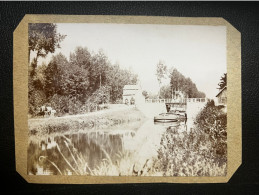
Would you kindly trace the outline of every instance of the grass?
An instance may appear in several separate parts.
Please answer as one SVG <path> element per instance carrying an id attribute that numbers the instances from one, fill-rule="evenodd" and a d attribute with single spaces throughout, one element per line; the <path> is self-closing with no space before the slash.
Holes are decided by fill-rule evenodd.
<path id="1" fill-rule="evenodd" d="M 48 119 L 44 120 L 29 120 L 28 124 L 29 128 L 29 135 L 36 135 L 41 137 L 45 135 L 56 133 L 61 133 L 59 134 L 68 133 L 74 133 L 80 131 L 98 130 L 103 129 L 115 129 L 119 124 L 122 129 L 128 125 L 130 129 L 136 129 L 139 123 L 141 123 L 145 118 L 143 114 L 135 108 L 130 108 L 130 109 L 111 112 L 109 113 L 98 114 L 89 116 L 84 116 L 61 118 L 53 118 L 49 120 Z"/>
<path id="2" fill-rule="evenodd" d="M 67 175 L 71 173 L 75 175 L 81 175 L 104 176 L 112 176 L 133 175 L 143 175 L 144 172 L 141 170 L 135 170 L 135 164 L 133 164 L 133 158 L 134 154 L 130 152 L 120 152 L 116 154 L 117 157 L 114 163 L 108 153 L 102 148 L 101 149 L 104 154 L 105 154 L 105 158 L 101 162 L 99 165 L 92 169 L 89 167 L 87 162 L 80 152 L 76 149 L 72 143 L 67 137 L 63 136 L 64 138 L 64 143 L 66 147 L 62 150 L 58 143 L 56 146 L 58 151 L 62 158 L 58 160 L 64 161 L 68 168 L 63 170 L 56 164 L 53 161 L 49 160 L 47 156 L 40 156 L 38 160 L 44 163 L 48 163 L 56 169 L 58 174 L 63 175 Z M 145 170 L 147 162 L 143 167 Z"/>

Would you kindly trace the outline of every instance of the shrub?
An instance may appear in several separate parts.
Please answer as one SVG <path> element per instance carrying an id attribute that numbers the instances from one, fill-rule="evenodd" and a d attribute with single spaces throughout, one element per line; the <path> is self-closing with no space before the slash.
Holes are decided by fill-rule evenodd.
<path id="1" fill-rule="evenodd" d="M 219 160 L 214 157 L 211 152 L 213 150 L 209 142 L 207 142 L 206 136 L 202 136 L 198 134 L 193 133 L 180 133 L 176 132 L 169 127 L 163 135 L 161 141 L 161 146 L 158 151 L 158 159 L 156 163 L 154 168 L 157 172 L 161 172 L 165 176 L 222 176 L 226 174 L 226 161 Z"/>
<path id="2" fill-rule="evenodd" d="M 220 107 L 215 106 L 214 101 L 209 101 L 202 111 L 198 114 L 195 121 L 196 125 L 195 129 L 197 133 L 204 134 L 204 132 L 207 136 L 211 144 L 213 149 L 213 153 L 215 157 L 226 158 L 227 158 L 227 114 L 222 111 Z"/>
<path id="3" fill-rule="evenodd" d="M 221 111 L 221 109 L 215 106 L 213 101 L 210 101 L 197 116 L 195 122 L 194 130 L 189 133 L 185 131 L 183 133 L 179 133 L 175 127 L 169 127 L 162 136 L 160 147 L 158 151 L 158 159 L 155 167 L 158 172 L 162 172 L 166 176 L 221 176 L 226 175 L 227 165 L 227 133 L 226 129 L 227 125 L 227 117 L 225 113 Z"/>
<path id="4" fill-rule="evenodd" d="M 58 116 L 59 114 L 59 116 L 69 112 L 69 100 L 67 96 L 63 96 L 55 94 L 50 100 L 51 107 L 56 110 L 57 114 Z"/>

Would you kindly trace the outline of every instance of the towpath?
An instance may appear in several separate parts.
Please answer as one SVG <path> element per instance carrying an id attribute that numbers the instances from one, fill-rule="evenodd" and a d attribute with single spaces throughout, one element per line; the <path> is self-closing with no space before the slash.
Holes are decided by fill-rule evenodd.
<path id="1" fill-rule="evenodd" d="M 107 109 L 94 112 L 91 112 L 83 114 L 72 115 L 68 115 L 60 117 L 54 117 L 38 118 L 32 118 L 28 120 L 31 121 L 36 121 L 53 120 L 62 119 L 69 118 L 67 119 L 74 118 L 85 117 L 89 116 L 93 116 L 98 115 L 105 114 L 117 111 L 122 111 L 130 109 L 134 107 L 134 106 L 127 105 L 121 104 L 112 104 L 108 106 L 111 108 Z"/>

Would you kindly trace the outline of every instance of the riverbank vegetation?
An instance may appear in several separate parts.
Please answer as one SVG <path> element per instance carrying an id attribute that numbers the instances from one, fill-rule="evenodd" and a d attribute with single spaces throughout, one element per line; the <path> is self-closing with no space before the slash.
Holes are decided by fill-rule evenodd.
<path id="1" fill-rule="evenodd" d="M 30 119 L 28 124 L 29 126 L 29 136 L 37 136 L 42 137 L 47 136 L 51 134 L 75 133 L 80 131 L 85 132 L 92 130 L 98 131 L 99 130 L 113 130 L 119 127 L 122 131 L 123 129 L 128 130 L 136 130 L 142 124 L 145 119 L 145 117 L 140 111 L 133 107 L 131 108 L 127 108 L 113 111 L 105 113 L 101 113 L 97 112 L 90 115 L 80 115 L 71 117 L 49 118 L 49 120 L 41 119 Z"/>
<path id="2" fill-rule="evenodd" d="M 213 101 L 210 101 L 198 115 L 195 121 L 195 125 L 191 132 L 187 133 L 187 132 L 180 133 L 169 127 L 162 137 L 161 142 L 161 146 L 158 152 L 158 159 L 156 163 L 156 170 L 163 173 L 164 176 L 222 176 L 226 175 L 227 167 L 227 118 L 226 113 L 222 112 L 220 107 L 215 106 Z"/>
<path id="3" fill-rule="evenodd" d="M 197 116 L 193 127 L 190 132 L 184 131 L 179 131 L 179 127 L 168 127 L 162 135 L 160 144 L 158 148 L 158 155 L 140 164 L 135 155 L 134 151 L 129 151 L 122 148 L 112 154 L 106 151 L 105 146 L 102 141 L 95 143 L 95 147 L 98 147 L 103 155 L 102 161 L 98 163 L 95 167 L 89 167 L 86 159 L 82 155 L 68 139 L 64 140 L 58 139 L 56 152 L 60 155 L 62 160 L 56 161 L 50 156 L 47 160 L 47 157 L 41 157 L 41 160 L 48 164 L 55 163 L 62 174 L 66 174 L 101 175 L 111 175 L 118 176 L 122 175 L 133 176 L 225 176 L 227 172 L 227 122 L 226 113 L 223 112 L 220 107 L 215 106 L 211 100 Z M 143 121 L 142 114 L 133 108 L 130 112 L 120 112 L 107 116 L 104 115 L 96 119 L 100 126 L 98 128 L 108 129 L 116 123 L 121 124 L 133 124 L 133 126 L 124 126 L 123 129 L 128 129 L 132 130 L 134 126 L 138 129 Z M 63 131 L 65 129 L 62 125 L 72 125 L 68 128 L 84 129 L 83 124 L 87 124 L 91 118 L 80 120 L 76 119 L 67 123 L 60 122 Z M 69 173 L 59 168 L 62 161 L 68 167 Z M 52 125 L 51 132 L 52 134 L 56 132 L 55 127 L 50 121 L 50 125 L 42 125 L 47 128 Z M 86 127 L 81 133 L 89 132 L 92 128 Z M 102 136 L 96 131 L 93 136 L 98 135 L 100 139 Z M 62 132 L 59 136 L 63 136 L 67 133 Z M 73 131 L 67 134 L 73 136 Z M 33 128 L 30 132 L 33 133 Z M 74 130 L 74 133 L 79 131 Z"/>

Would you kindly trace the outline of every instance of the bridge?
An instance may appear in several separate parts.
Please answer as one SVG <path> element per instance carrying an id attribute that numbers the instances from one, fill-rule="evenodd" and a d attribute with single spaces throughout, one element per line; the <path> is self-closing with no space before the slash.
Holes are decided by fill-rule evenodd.
<path id="1" fill-rule="evenodd" d="M 205 106 L 209 99 L 205 98 L 185 98 L 183 99 L 177 99 L 179 100 L 173 99 L 146 99 L 144 104 L 138 104 L 136 105 L 147 117 L 152 118 L 160 113 L 164 113 L 167 112 L 166 107 L 167 105 L 171 108 L 179 109 L 179 108 L 185 111 L 189 119 L 190 118 L 194 118 L 201 109 Z"/>
<path id="2" fill-rule="evenodd" d="M 207 103 L 208 99 L 206 98 L 185 98 L 183 99 L 178 99 L 180 100 L 176 99 L 146 99 L 145 102 L 148 103 L 166 103 L 171 104 L 169 103 L 187 104 L 187 102 L 200 103 L 200 102 Z"/>

